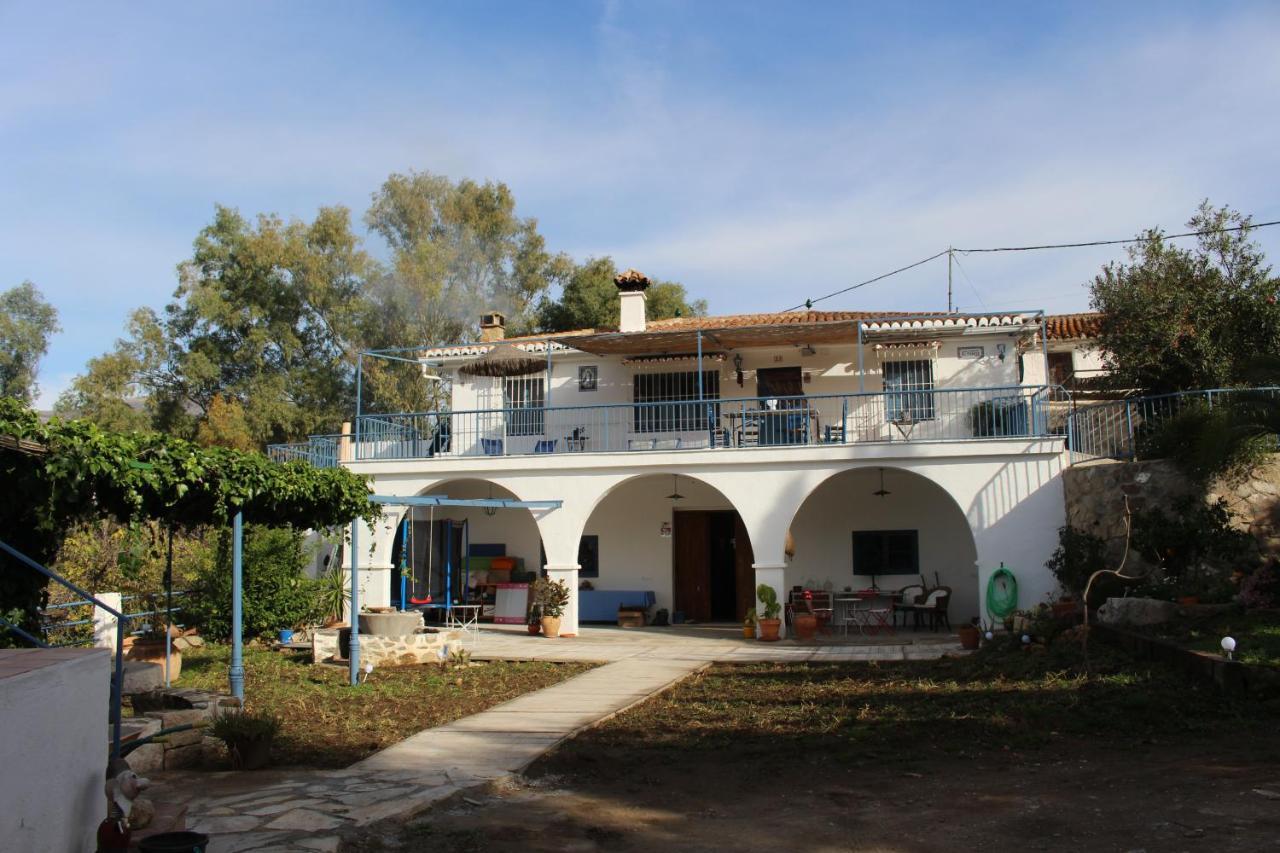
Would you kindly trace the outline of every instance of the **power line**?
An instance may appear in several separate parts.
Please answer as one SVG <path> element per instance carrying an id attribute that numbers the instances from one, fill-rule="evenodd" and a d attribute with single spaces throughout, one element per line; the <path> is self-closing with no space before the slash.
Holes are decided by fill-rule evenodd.
<path id="1" fill-rule="evenodd" d="M 954 254 L 1014 252 L 1115 245 L 1145 242 L 1152 239 L 1174 239 L 1218 233 L 1236 232 L 1280 225 L 1280 220 L 1224 228 L 1218 228 L 1168 235 L 1156 232 L 1153 236 L 1147 236 L 1123 239 L 1021 246 L 962 249 L 949 248 L 923 259 L 845 288 L 814 298 L 783 310 L 788 311 L 811 308 L 814 304 L 852 291 L 920 266 L 945 255 L 951 255 L 954 261 Z"/>
<path id="2" fill-rule="evenodd" d="M 813 299 L 808 299 L 803 303 L 784 310 L 793 311 L 802 308 L 810 308 L 816 303 L 857 289 L 919 266 L 948 254 L 950 250 L 944 250 L 926 258 L 848 287 Z"/>
<path id="3" fill-rule="evenodd" d="M 1240 231 L 1280 225 L 1280 220 L 1225 228 L 1216 228 L 1178 234 L 1167 235 L 1156 232 L 1153 236 L 1148 236 L 1125 239 L 1010 247 L 963 249 L 954 250 L 965 254 L 1024 251 L 1114 245 L 1145 242 L 1151 239 L 1173 239 L 1185 237 Z"/>

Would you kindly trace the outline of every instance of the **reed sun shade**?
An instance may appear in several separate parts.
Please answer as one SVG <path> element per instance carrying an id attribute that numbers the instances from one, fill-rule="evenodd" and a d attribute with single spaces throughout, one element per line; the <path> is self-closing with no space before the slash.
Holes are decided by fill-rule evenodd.
<path id="1" fill-rule="evenodd" d="M 648 355 L 694 355 L 697 351 L 700 332 L 703 349 L 719 351 L 755 347 L 784 346 L 802 346 L 806 344 L 853 344 L 858 340 L 857 324 L 853 320 L 817 323 L 796 323 L 699 329 L 695 328 L 626 333 L 612 332 L 561 338 L 556 341 L 577 350 L 599 355 L 643 356 Z"/>
<path id="2" fill-rule="evenodd" d="M 547 363 L 545 358 L 534 357 L 511 343 L 502 342 L 495 345 L 481 357 L 458 368 L 460 374 L 475 376 L 502 377 L 523 376 L 545 371 Z"/>

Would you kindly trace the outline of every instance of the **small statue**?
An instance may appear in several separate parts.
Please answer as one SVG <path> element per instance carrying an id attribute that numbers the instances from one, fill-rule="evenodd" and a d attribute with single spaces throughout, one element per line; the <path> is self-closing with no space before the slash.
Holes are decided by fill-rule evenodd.
<path id="1" fill-rule="evenodd" d="M 97 834 L 98 853 L 126 853 L 131 845 L 131 827 L 130 818 L 140 793 L 150 785 L 149 780 L 138 776 L 123 759 L 113 759 L 108 766 L 104 788 L 107 799 L 108 816 L 99 826 Z M 153 812 L 149 803 L 139 809 L 141 819 L 147 811 Z"/>

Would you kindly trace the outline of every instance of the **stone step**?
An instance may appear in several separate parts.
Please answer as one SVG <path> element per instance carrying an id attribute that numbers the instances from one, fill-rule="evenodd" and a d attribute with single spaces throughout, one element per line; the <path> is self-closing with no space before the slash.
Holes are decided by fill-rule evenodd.
<path id="1" fill-rule="evenodd" d="M 163 833 L 184 831 L 186 827 L 187 808 L 186 804 L 168 803 L 155 803 L 155 815 L 150 825 L 143 829 L 132 833 L 132 842 L 131 851 L 137 850 L 137 846 L 143 839 Z"/>

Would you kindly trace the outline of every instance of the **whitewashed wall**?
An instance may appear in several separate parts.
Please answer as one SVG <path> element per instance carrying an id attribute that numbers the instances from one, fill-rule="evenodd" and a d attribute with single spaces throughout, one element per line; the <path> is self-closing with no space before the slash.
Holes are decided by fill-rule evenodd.
<path id="1" fill-rule="evenodd" d="M 0 847 L 7 850 L 52 853 L 95 850 L 97 824 L 106 817 L 104 786 L 107 757 L 111 654 L 101 649 L 30 649 L 4 653 L 34 659 L 54 657 L 57 662 L 17 675 L 0 678 L 0 720 L 4 724 L 0 742 L 0 794 Z"/>
<path id="2" fill-rule="evenodd" d="M 889 530 L 918 530 L 920 571 L 932 586 L 936 576 L 954 591 L 948 614 L 956 625 L 978 614 L 976 552 L 972 533 L 962 511 L 940 487 L 917 475 L 893 468 L 885 470 L 884 486 L 891 494 L 882 498 L 872 494 L 881 487 L 878 469 L 863 468 L 834 476 L 817 487 L 801 507 L 791 526 L 796 552 L 786 570 L 787 586 L 812 584 L 820 588 L 828 581 L 835 590 L 864 588 L 870 584 L 869 576 L 852 574 L 852 535 L 854 531 Z M 919 575 L 881 576 L 875 580 L 880 588 L 893 589 L 919 582 Z"/>

